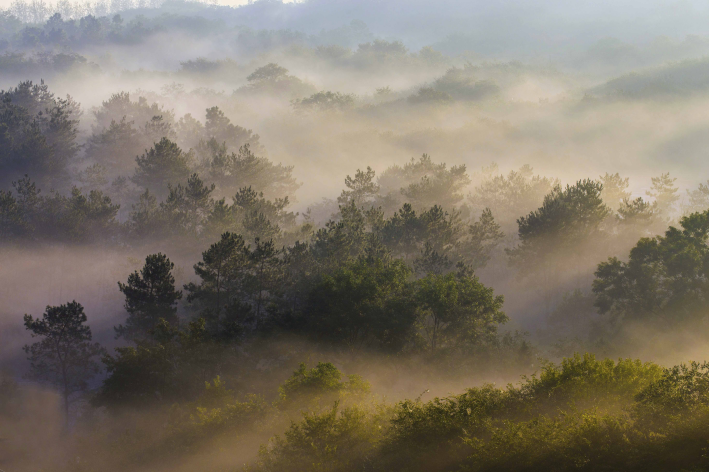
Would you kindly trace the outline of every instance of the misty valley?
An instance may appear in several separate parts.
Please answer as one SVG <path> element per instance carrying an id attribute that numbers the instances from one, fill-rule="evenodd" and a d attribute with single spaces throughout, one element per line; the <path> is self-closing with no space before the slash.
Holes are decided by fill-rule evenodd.
<path id="1" fill-rule="evenodd" d="M 330 0 L 218 2 L 142 0 L 86 1 L 0 0 L 0 471 L 603 471 L 708 470 L 709 466 L 709 37 L 709 4 L 697 1 L 594 1 Z"/>

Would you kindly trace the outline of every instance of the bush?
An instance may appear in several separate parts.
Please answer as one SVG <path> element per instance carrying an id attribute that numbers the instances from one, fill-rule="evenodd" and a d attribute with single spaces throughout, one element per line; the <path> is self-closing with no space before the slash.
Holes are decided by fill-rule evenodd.
<path id="1" fill-rule="evenodd" d="M 301 363 L 298 370 L 279 388 L 280 397 L 283 406 L 292 406 L 296 403 L 303 405 L 310 405 L 334 400 L 342 396 L 357 396 L 368 393 L 370 389 L 370 385 L 358 375 L 348 375 L 348 381 L 342 382 L 342 373 L 331 363 L 325 363 L 319 362 L 316 367 L 308 370 L 305 363 Z"/>
<path id="2" fill-rule="evenodd" d="M 278 436 L 274 437 L 268 446 L 261 447 L 257 464 L 258 469 L 264 471 L 337 471 L 372 470 L 372 454 L 387 430 L 388 410 L 380 406 L 361 407 L 355 406 L 339 410 L 337 401 L 333 408 L 321 414 L 304 414 L 303 420 L 299 423 L 294 422 L 282 438 Z"/>
<path id="3" fill-rule="evenodd" d="M 470 389 L 462 394 L 423 402 L 419 399 L 402 401 L 391 407 L 384 404 L 357 405 L 339 412 L 337 406 L 320 414 L 307 413 L 301 422 L 293 423 L 283 438 L 275 437 L 268 446 L 262 447 L 257 468 L 267 470 L 481 470 L 573 470 L 654 469 L 654 462 L 672 469 L 679 465 L 689 469 L 699 468 L 703 463 L 702 451 L 706 447 L 705 424 L 690 418 L 672 417 L 660 435 L 642 426 L 629 413 L 635 405 L 675 398 L 679 392 L 696 401 L 701 420 L 709 419 L 709 407 L 701 391 L 705 378 L 704 365 L 663 371 L 658 365 L 632 360 L 598 360 L 591 354 L 577 355 L 558 364 L 546 363 L 537 377 L 525 378 L 520 386 L 503 389 L 490 385 Z M 303 365 L 289 381 L 288 386 L 317 386 L 317 392 L 336 392 L 339 380 L 334 367 L 323 364 L 308 372 Z M 674 463 L 663 462 L 656 452 L 664 452 Z M 672 449 L 684 452 L 685 458 L 673 453 Z"/>

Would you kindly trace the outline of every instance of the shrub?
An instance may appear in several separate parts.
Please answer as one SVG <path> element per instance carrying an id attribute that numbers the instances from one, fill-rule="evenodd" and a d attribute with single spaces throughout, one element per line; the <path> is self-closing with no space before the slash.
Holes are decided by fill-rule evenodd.
<path id="1" fill-rule="evenodd" d="M 319 362 L 316 367 L 308 370 L 305 363 L 301 363 L 298 370 L 278 389 L 283 406 L 292 406 L 297 402 L 301 404 L 309 404 L 338 399 L 341 395 L 350 396 L 356 396 L 368 393 L 371 386 L 358 375 L 350 375 L 346 382 L 341 381 L 342 373 L 331 363 L 325 363 Z"/>

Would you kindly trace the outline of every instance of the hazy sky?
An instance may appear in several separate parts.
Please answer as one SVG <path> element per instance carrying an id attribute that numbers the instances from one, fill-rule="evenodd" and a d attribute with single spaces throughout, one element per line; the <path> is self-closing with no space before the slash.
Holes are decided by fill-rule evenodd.
<path id="1" fill-rule="evenodd" d="M 218 0 L 217 3 L 221 5 L 226 5 L 237 6 L 247 4 L 249 3 L 249 0 Z M 298 2 L 304 0 L 282 0 L 282 3 L 293 3 Z M 1 0 L 4 1 L 8 1 L 6 0 Z"/>
<path id="2" fill-rule="evenodd" d="M 218 0 L 217 3 L 221 5 L 225 5 L 236 6 L 243 5 L 249 3 L 249 0 Z M 8 8 L 12 4 L 14 0 L 0 0 L 0 8 Z M 285 3 L 291 3 L 300 0 L 281 0 Z M 48 3 L 54 4 L 57 1 L 48 0 L 50 1 L 44 0 Z M 71 0 L 73 4 L 75 0 Z M 32 1 L 28 0 L 26 1 Z"/>

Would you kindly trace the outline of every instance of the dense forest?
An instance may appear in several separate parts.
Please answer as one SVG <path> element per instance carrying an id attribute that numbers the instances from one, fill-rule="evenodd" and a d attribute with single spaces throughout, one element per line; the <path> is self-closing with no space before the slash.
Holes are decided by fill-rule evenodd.
<path id="1" fill-rule="evenodd" d="M 0 470 L 241 470 L 276 471 L 391 470 L 707 470 L 709 426 L 709 168 L 706 163 L 709 92 L 709 6 L 699 2 L 651 1 L 641 8 L 634 2 L 493 2 L 261 0 L 238 6 L 178 1 L 115 0 L 79 3 L 15 0 L 0 11 Z"/>

